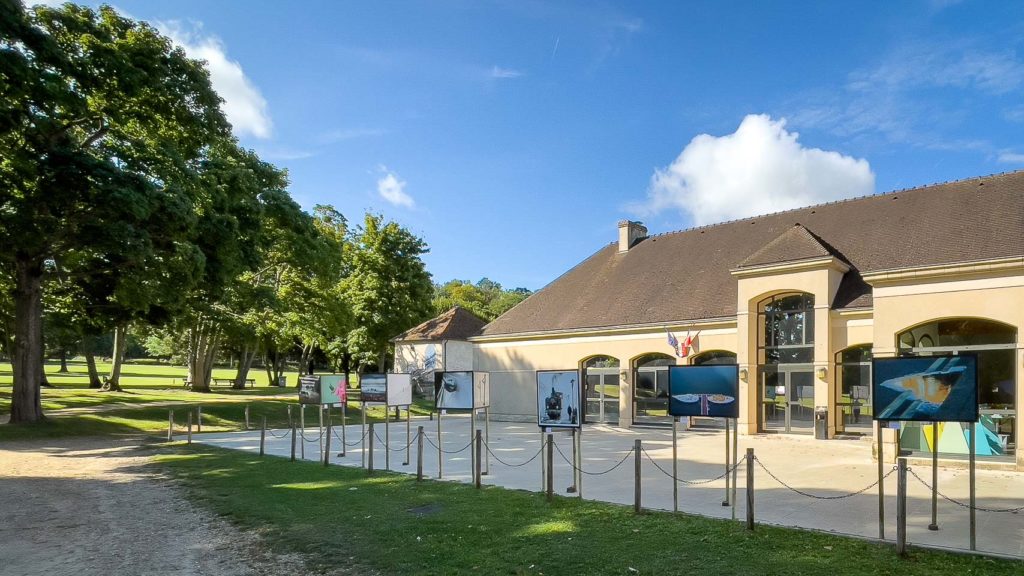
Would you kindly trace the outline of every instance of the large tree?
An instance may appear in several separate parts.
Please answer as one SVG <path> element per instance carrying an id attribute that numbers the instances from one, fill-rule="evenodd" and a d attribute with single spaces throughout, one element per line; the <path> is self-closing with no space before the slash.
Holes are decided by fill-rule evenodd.
<path id="1" fill-rule="evenodd" d="M 42 299 L 46 266 L 56 262 L 73 283 L 86 276 L 93 303 L 106 297 L 129 309 L 144 311 L 150 286 L 144 282 L 96 282 L 97 276 L 125 277 L 125 270 L 148 270 L 187 289 L 209 265 L 194 233 L 200 206 L 217 204 L 219 190 L 204 188 L 198 178 L 202 160 L 213 145 L 230 140 L 230 130 L 203 64 L 188 57 L 148 25 L 123 18 L 108 6 L 95 11 L 68 3 L 59 8 L 37 7 L 27 13 L 18 0 L 0 0 L 0 274 L 11 279 L 13 296 L 14 382 L 11 410 L 11 422 L 37 421 L 43 417 L 38 386 L 42 378 Z"/>
<path id="2" fill-rule="evenodd" d="M 390 339 L 404 330 L 431 317 L 431 301 L 433 286 L 421 256 L 429 251 L 424 241 L 394 222 L 385 222 L 380 215 L 366 214 L 362 225 L 357 228 L 351 242 L 346 245 L 346 259 L 349 266 L 349 275 L 342 283 L 345 297 L 352 310 L 355 329 L 350 332 L 347 339 L 347 347 L 358 359 L 361 365 L 375 363 L 380 371 L 384 371 Z"/>
<path id="3" fill-rule="evenodd" d="M 453 280 L 441 285 L 436 285 L 433 301 L 433 305 L 435 314 L 440 314 L 457 305 L 467 309 L 473 312 L 482 319 L 490 322 L 531 295 L 531 291 L 525 288 L 505 289 L 498 283 L 487 278 L 483 278 L 475 284 L 464 280 Z"/>

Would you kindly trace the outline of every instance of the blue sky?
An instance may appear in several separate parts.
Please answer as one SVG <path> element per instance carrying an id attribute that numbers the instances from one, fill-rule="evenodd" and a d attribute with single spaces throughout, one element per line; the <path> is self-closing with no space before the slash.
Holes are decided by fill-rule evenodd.
<path id="1" fill-rule="evenodd" d="M 1024 3 L 975 1 L 618 3 L 506 1 L 340 2 L 116 1 L 118 9 L 155 24 L 194 54 L 207 60 L 241 142 L 290 172 L 293 196 L 305 207 L 330 203 L 356 222 L 365 210 L 379 212 L 419 233 L 432 248 L 425 261 L 436 280 L 492 278 L 508 287 L 540 288 L 615 237 L 618 219 L 642 219 L 653 234 L 817 202 L 1024 168 Z"/>

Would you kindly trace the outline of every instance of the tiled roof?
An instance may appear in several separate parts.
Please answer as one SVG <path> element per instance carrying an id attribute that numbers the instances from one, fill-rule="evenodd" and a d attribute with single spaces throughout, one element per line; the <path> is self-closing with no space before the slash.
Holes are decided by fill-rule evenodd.
<path id="1" fill-rule="evenodd" d="M 454 340 L 464 340 L 479 333 L 486 322 L 468 310 L 459 306 L 455 306 L 446 312 L 406 331 L 391 340 L 396 341 Z"/>
<path id="2" fill-rule="evenodd" d="M 831 254 L 849 264 L 832 307 L 836 308 L 871 307 L 871 288 L 861 279 L 861 273 L 902 268 L 1024 256 L 1024 170 L 819 205 L 650 237 L 621 254 L 614 243 L 606 246 L 482 329 L 483 336 L 678 322 L 730 317 L 736 315 L 737 281 L 729 270 L 739 267 Z"/>

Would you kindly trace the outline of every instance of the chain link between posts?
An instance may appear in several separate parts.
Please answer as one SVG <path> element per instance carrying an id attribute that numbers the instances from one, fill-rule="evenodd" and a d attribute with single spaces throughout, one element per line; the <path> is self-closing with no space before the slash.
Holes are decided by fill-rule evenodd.
<path id="1" fill-rule="evenodd" d="M 469 443 L 465 446 L 457 450 L 445 450 L 434 443 L 432 439 L 424 433 L 425 440 L 436 449 L 445 454 L 455 454 L 460 453 L 470 448 L 473 443 L 472 438 Z"/>
<path id="2" fill-rule="evenodd" d="M 839 500 L 849 498 L 863 493 L 877 486 L 896 471 L 895 466 L 880 479 L 859 490 L 850 493 L 832 496 L 824 496 L 809 493 L 793 487 L 782 480 L 768 469 L 762 461 L 755 456 L 754 460 L 770 477 L 785 488 L 798 494 L 810 498 L 820 500 Z"/>
<path id="3" fill-rule="evenodd" d="M 339 441 L 343 442 L 344 445 L 348 447 L 353 447 L 361 444 L 369 433 L 368 427 L 363 433 L 361 437 L 354 441 L 350 442 L 344 441 L 337 431 L 338 428 L 332 427 L 332 435 Z"/>
<path id="4" fill-rule="evenodd" d="M 407 443 L 397 448 L 391 448 L 384 439 L 382 439 L 379 433 L 374 429 L 374 435 L 381 444 L 388 450 L 392 452 L 403 452 L 408 448 L 412 446 L 412 444 L 416 442 L 416 438 L 414 437 Z"/>
<path id="5" fill-rule="evenodd" d="M 559 446 L 555 442 L 554 447 L 563 460 L 575 470 L 589 476 L 599 476 L 607 474 L 624 464 L 627 460 L 635 452 L 635 447 L 629 449 L 620 461 L 607 470 L 596 472 L 589 472 L 580 467 L 578 467 L 564 454 Z"/>
<path id="6" fill-rule="evenodd" d="M 487 452 L 499 463 L 508 467 L 515 468 L 524 466 L 530 463 L 543 453 L 544 448 L 543 443 L 541 447 L 534 455 L 524 462 L 517 464 L 509 463 L 505 461 L 492 451 L 489 445 L 485 441 L 484 446 Z"/>
<path id="7" fill-rule="evenodd" d="M 730 467 L 722 474 L 714 478 L 702 480 L 687 480 L 680 478 L 676 479 L 677 482 L 688 485 L 697 485 L 708 484 L 723 479 L 743 465 L 745 461 L 741 460 L 734 465 Z M 661 467 L 647 451 L 646 448 L 641 448 L 642 452 L 653 465 L 657 469 L 665 475 L 672 479 L 672 474 Z"/>
<path id="8" fill-rule="evenodd" d="M 272 429 L 267 429 L 267 431 L 273 438 L 282 439 L 288 437 L 290 433 L 290 430 L 286 429 L 280 436 L 274 433 Z"/>
<path id="9" fill-rule="evenodd" d="M 1024 506 L 1012 508 L 990 508 L 975 506 L 972 508 L 977 511 L 993 513 L 1009 513 L 1016 514 L 1024 510 Z M 964 508 L 970 509 L 973 507 L 968 503 L 960 502 L 936 490 L 936 494 L 945 500 L 951 503 Z M 931 485 L 919 476 L 912 469 L 908 467 L 908 472 L 930 491 L 932 490 Z"/>

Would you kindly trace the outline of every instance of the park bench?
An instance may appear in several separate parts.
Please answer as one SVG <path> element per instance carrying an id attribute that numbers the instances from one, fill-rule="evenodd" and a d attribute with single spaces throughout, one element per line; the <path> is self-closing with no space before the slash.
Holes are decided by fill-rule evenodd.
<path id="1" fill-rule="evenodd" d="M 225 385 L 230 386 L 234 384 L 235 380 L 234 378 L 212 378 L 213 385 Z M 245 383 L 250 387 L 254 387 L 256 381 L 252 378 L 246 378 Z"/>

